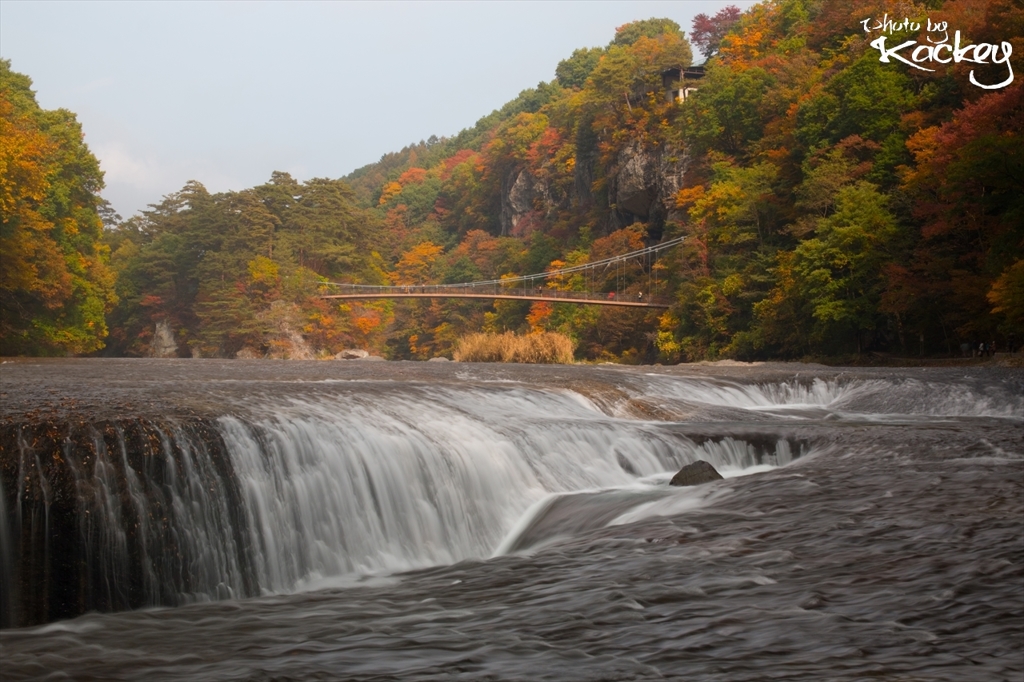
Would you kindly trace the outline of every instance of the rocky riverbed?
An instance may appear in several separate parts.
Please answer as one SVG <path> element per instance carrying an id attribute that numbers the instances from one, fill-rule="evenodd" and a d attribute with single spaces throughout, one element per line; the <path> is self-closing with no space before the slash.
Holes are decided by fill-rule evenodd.
<path id="1" fill-rule="evenodd" d="M 716 679 L 1022 679 L 1024 654 L 1024 372 L 1002 368 L 841 369 L 802 365 L 641 367 L 99 359 L 95 360 L 18 360 L 0 365 L 0 444 L 3 617 L 0 645 L 5 680 L 68 675 L 77 679 Z M 726 478 L 685 489 L 667 485 L 680 466 L 699 460 L 710 462 Z"/>

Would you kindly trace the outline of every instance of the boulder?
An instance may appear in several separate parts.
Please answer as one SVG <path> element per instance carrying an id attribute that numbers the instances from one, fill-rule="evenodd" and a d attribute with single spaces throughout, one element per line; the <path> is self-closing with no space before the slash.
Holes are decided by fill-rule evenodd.
<path id="1" fill-rule="evenodd" d="M 362 359 L 369 357 L 369 353 L 367 351 L 360 349 L 345 349 L 334 355 L 335 359 L 343 360 Z"/>
<path id="2" fill-rule="evenodd" d="M 438 356 L 429 359 L 428 362 L 450 362 L 449 358 L 442 356 Z"/>
<path id="3" fill-rule="evenodd" d="M 178 347 L 173 332 L 169 323 L 165 319 L 156 323 L 154 333 L 153 339 L 150 345 L 150 357 L 159 358 L 174 358 L 178 356 Z"/>
<path id="4" fill-rule="evenodd" d="M 673 477 L 669 484 L 673 486 L 688 486 L 697 485 L 723 479 L 723 478 L 711 464 L 702 460 L 697 461 L 683 466 Z"/>

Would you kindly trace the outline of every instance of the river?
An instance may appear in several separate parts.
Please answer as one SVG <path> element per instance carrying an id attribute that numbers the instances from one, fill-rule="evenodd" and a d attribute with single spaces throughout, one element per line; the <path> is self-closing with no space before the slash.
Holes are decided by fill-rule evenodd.
<path id="1" fill-rule="evenodd" d="M 4 679 L 211 680 L 754 680 L 775 679 L 1022 680 L 1024 671 L 1024 371 L 1004 368 L 841 369 L 810 365 L 633 367 L 480 365 L 459 363 L 60 359 L 18 359 L 0 365 L 0 671 Z M 666 485 L 679 466 L 700 459 L 712 463 L 726 478 L 690 489 Z"/>

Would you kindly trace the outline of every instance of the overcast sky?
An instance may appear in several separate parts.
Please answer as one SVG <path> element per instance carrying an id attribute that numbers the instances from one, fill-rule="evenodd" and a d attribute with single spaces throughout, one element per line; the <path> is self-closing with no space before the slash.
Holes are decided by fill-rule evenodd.
<path id="1" fill-rule="evenodd" d="M 616 26 L 638 19 L 668 16 L 688 31 L 694 14 L 712 14 L 730 3 L 747 9 L 752 1 L 459 2 L 33 2 L 0 0 L 0 56 L 11 60 L 13 70 L 31 77 L 42 108 L 66 108 L 75 112 L 106 175 L 105 196 L 125 218 L 194 179 L 213 191 L 236 190 L 261 184 L 277 169 L 304 181 L 312 177 L 340 177 L 410 143 L 436 136 L 452 135 L 539 82 L 553 79 L 555 66 L 576 48 L 608 44 Z"/>

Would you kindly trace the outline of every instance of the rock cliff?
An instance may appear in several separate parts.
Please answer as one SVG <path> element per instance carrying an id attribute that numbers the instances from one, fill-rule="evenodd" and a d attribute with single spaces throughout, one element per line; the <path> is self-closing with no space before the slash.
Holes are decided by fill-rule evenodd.
<path id="1" fill-rule="evenodd" d="M 686 153 L 670 147 L 650 148 L 637 141 L 632 141 L 619 152 L 614 169 L 609 169 L 610 228 L 615 229 L 640 221 L 647 223 L 653 228 L 660 230 L 668 220 L 677 220 L 681 217 L 675 206 L 675 196 L 683 184 L 684 177 L 690 160 Z"/>
<path id="2" fill-rule="evenodd" d="M 631 141 L 623 147 L 610 167 L 598 169 L 595 154 L 582 153 L 576 164 L 574 182 L 568 193 L 555 191 L 548 182 L 530 169 L 516 168 L 507 175 L 502 184 L 500 224 L 501 234 L 522 237 L 543 226 L 544 221 L 552 219 L 559 209 L 585 209 L 601 196 L 591 193 L 595 175 L 607 177 L 608 220 L 604 228 L 608 233 L 638 221 L 647 223 L 652 234 L 659 234 L 667 221 L 679 220 L 683 217 L 675 207 L 675 197 L 682 185 L 691 159 L 686 153 L 672 147 L 649 147 L 638 141 Z"/>
<path id="3" fill-rule="evenodd" d="M 548 184 L 545 180 L 535 177 L 527 168 L 511 172 L 504 184 L 507 189 L 502 193 L 502 205 L 500 221 L 502 235 L 525 236 L 530 230 L 531 218 L 542 218 L 551 214 L 557 209 L 560 202 L 553 196 Z"/>

